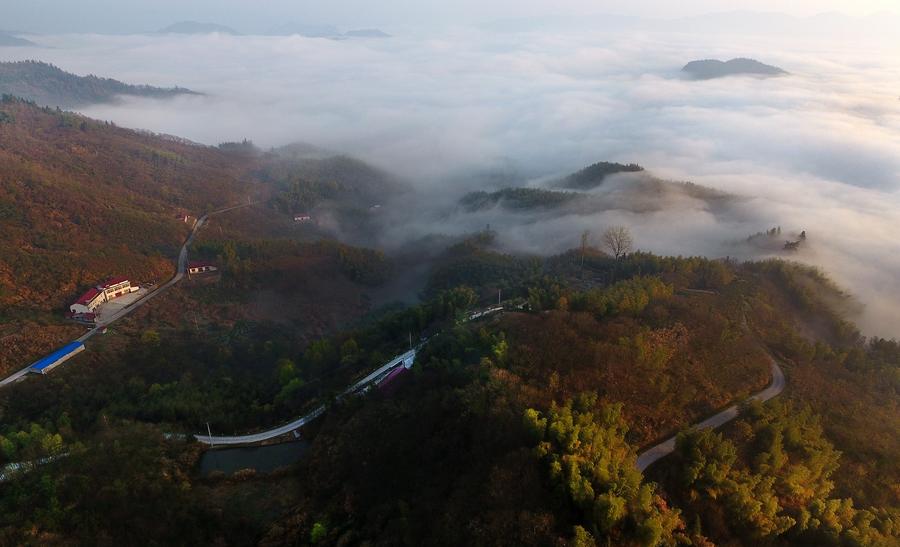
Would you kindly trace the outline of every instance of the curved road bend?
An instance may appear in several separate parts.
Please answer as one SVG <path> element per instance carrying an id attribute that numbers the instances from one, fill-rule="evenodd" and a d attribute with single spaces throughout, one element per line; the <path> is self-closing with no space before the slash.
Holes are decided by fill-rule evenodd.
<path id="1" fill-rule="evenodd" d="M 92 337 L 105 327 L 119 320 L 166 291 L 185 277 L 188 255 L 188 250 L 200 228 L 206 223 L 209 217 L 252 205 L 252 203 L 247 203 L 221 209 L 205 214 L 197 220 L 180 250 L 177 261 L 175 273 L 171 279 L 156 289 L 128 307 L 121 310 L 108 319 L 97 323 L 95 327 L 76 340 L 83 342 Z"/>
<path id="2" fill-rule="evenodd" d="M 668 439 L 654 446 L 640 454 L 637 459 L 637 467 L 641 472 L 658 460 L 674 452 L 676 441 L 676 435 Z M 781 393 L 785 386 L 785 378 L 782 371 L 774 359 L 770 357 L 772 381 L 767 388 L 752 396 L 748 400 L 768 401 Z M 709 418 L 692 426 L 697 429 L 715 429 L 736 418 L 739 413 L 739 404 L 735 404 Z"/>
<path id="3" fill-rule="evenodd" d="M 202 443 L 210 445 L 240 445 L 256 443 L 272 439 L 296 430 L 322 415 L 326 409 L 325 405 L 320 405 L 310 413 L 282 426 L 252 434 L 236 436 L 222 436 L 194 435 L 195 439 Z M 357 392 L 381 378 L 386 374 L 400 366 L 411 366 L 420 346 L 397 356 L 342 392 L 339 398 Z"/>
<path id="4" fill-rule="evenodd" d="M 198 219 L 180 250 L 176 266 L 176 272 L 171 279 L 139 300 L 118 312 L 106 320 L 97 323 L 95 327 L 73 341 L 83 342 L 94 336 L 105 327 L 123 318 L 145 304 L 153 298 L 163 293 L 181 280 L 185 276 L 188 254 L 188 250 L 200 228 L 206 223 L 209 217 L 252 205 L 252 202 L 228 207 L 210 212 Z M 28 374 L 30 369 L 30 365 L 1 380 L 0 387 L 16 382 Z"/>

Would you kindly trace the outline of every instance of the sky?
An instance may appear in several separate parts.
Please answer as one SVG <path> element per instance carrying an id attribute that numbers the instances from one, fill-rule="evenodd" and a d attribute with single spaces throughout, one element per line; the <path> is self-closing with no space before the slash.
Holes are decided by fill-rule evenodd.
<path id="1" fill-rule="evenodd" d="M 544 17 L 556 15 L 613 14 L 668 18 L 687 17 L 713 12 L 742 11 L 775 11 L 797 16 L 806 16 L 833 11 L 855 16 L 862 16 L 883 11 L 898 11 L 896 0 L 679 0 L 631 0 L 627 2 L 616 0 L 457 0 L 450 2 L 411 0 L 333 0 L 326 2 L 310 0 L 28 0 L 6 2 L 0 27 L 9 30 L 37 32 L 94 32 L 113 33 L 153 31 L 180 20 L 195 20 L 230 25 L 244 33 L 260 33 L 287 21 L 314 24 L 333 24 L 347 27 L 372 26 L 403 27 L 413 25 L 469 24 L 513 17 Z"/>

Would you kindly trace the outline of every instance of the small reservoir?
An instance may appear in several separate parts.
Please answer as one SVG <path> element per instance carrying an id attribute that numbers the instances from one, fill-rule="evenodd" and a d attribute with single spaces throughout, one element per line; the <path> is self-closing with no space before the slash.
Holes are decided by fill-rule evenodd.
<path id="1" fill-rule="evenodd" d="M 293 464 L 301 460 L 309 450 L 309 443 L 301 440 L 271 445 L 233 448 L 211 449 L 205 452 L 201 458 L 200 465 L 201 474 L 206 476 L 213 472 L 218 471 L 230 475 L 237 471 L 244 469 L 252 469 L 260 473 L 267 473 L 282 467 Z"/>

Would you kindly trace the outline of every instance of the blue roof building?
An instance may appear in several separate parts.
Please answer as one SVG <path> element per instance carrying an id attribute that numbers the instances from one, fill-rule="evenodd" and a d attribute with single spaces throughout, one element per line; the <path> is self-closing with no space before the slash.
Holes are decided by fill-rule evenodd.
<path id="1" fill-rule="evenodd" d="M 29 368 L 31 372 L 45 374 L 57 366 L 84 350 L 86 346 L 81 342 L 71 342 L 33 363 Z"/>

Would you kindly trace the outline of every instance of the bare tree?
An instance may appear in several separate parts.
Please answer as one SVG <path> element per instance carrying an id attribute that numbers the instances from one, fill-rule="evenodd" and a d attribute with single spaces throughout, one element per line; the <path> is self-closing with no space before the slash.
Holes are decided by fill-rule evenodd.
<path id="1" fill-rule="evenodd" d="M 602 240 L 607 249 L 618 259 L 628 253 L 632 248 L 633 240 L 629 231 L 626 227 L 620 226 L 614 226 L 607 229 L 602 236 Z"/>

